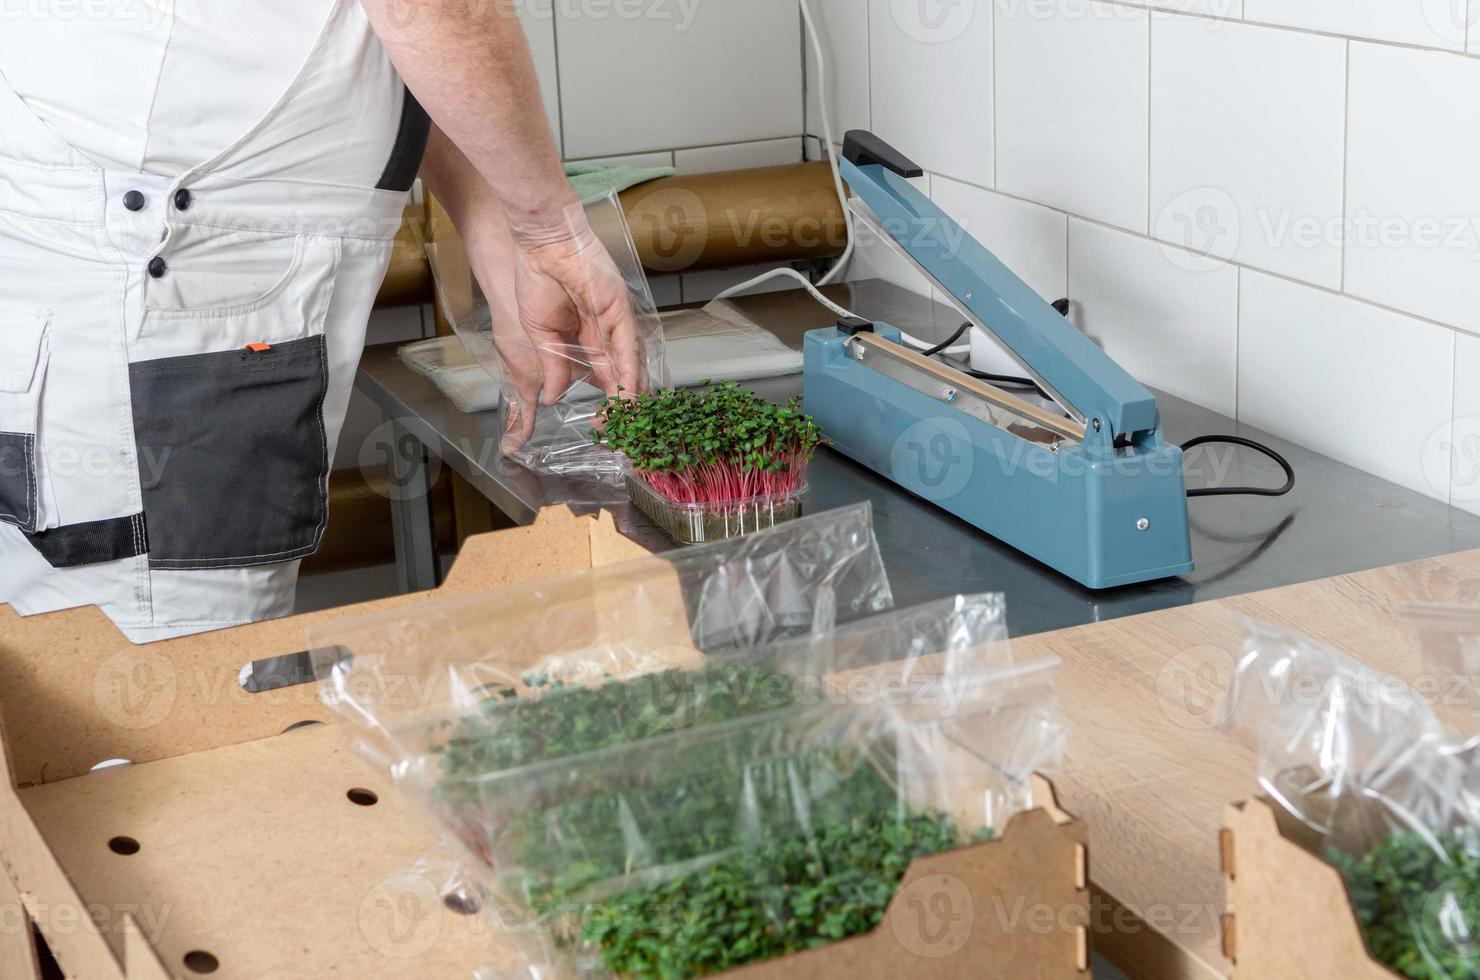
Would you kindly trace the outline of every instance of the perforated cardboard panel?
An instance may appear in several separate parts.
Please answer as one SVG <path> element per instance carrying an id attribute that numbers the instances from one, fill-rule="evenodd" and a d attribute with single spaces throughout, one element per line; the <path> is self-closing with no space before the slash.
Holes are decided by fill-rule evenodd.
<path id="1" fill-rule="evenodd" d="M 439 590 L 140 646 L 131 645 L 95 607 L 24 618 L 0 604 L 0 705 L 9 735 L 7 743 L 19 785 L 27 785 L 77 776 L 106 760 L 148 761 L 276 734 L 299 722 L 329 720 L 315 689 L 303 686 L 249 695 L 238 683 L 243 667 L 258 660 L 304 651 L 309 627 L 590 568 L 595 562 L 612 563 L 646 556 L 650 553 L 618 532 L 610 516 L 578 518 L 565 508 L 547 510 L 534 525 L 469 539 Z"/>
<path id="2" fill-rule="evenodd" d="M 1258 799 L 1227 807 L 1221 845 L 1229 911 L 1224 920 L 1224 953 L 1233 962 L 1233 980 L 1307 980 L 1314 977 L 1339 977 L 1345 980 L 1398 980 L 1398 975 L 1370 956 L 1339 870 L 1283 835 L 1270 805 Z"/>
<path id="3" fill-rule="evenodd" d="M 384 864 L 389 874 L 428 850 L 427 830 L 395 823 L 411 816 L 389 806 L 389 841 L 372 844 L 335 825 L 333 816 L 352 821 L 359 808 L 342 794 L 371 780 L 364 765 L 348 757 L 339 732 L 328 726 L 286 731 L 330 720 L 311 684 L 251 695 L 238 682 L 246 664 L 303 651 L 308 627 L 644 556 L 649 552 L 619 534 L 609 516 L 578 518 L 564 508 L 548 511 L 532 526 L 468 540 L 441 590 L 135 647 L 94 607 L 25 618 L 0 605 L 0 868 L 20 895 L 17 903 L 0 896 L 0 908 L 35 919 L 68 976 L 102 980 L 200 976 L 215 960 L 215 975 L 234 974 L 193 926 L 205 915 L 221 945 L 251 964 L 266 954 L 241 938 L 270 946 L 268 935 L 324 935 L 302 946 L 324 950 L 326 975 L 335 974 L 336 936 L 368 945 L 356 921 L 311 923 L 308 933 L 294 933 L 318 889 L 332 888 L 357 858 L 378 868 L 382 856 L 401 855 L 401 862 Z M 308 789 L 309 773 L 317 784 L 339 787 L 334 808 L 323 803 L 323 826 L 306 824 L 313 800 L 293 792 Z M 117 821 L 158 829 L 148 848 Z M 369 974 L 396 975 L 389 968 L 416 958 L 390 955 Z M 449 937 L 472 929 L 463 915 L 446 926 Z M 139 847 L 122 855 L 109 842 L 128 836 Z M 129 759 L 133 766 L 90 772 L 96 763 Z M 19 963 L 20 944 L 0 945 L 4 955 Z M 339 858 L 332 872 L 322 863 L 327 853 Z M 396 898 L 377 892 L 370 904 Z M 247 923 L 281 927 L 275 934 Z M 409 964 L 403 975 L 426 975 Z"/>
<path id="4" fill-rule="evenodd" d="M 35 918 L 68 976 L 98 980 L 293 977 L 453 977 L 516 963 L 508 938 L 493 931 L 489 917 L 447 898 L 448 881 L 416 863 L 434 851 L 435 827 L 349 751 L 311 686 L 248 694 L 237 681 L 244 664 L 304 649 L 306 628 L 334 619 L 390 610 L 644 555 L 606 520 L 576 519 L 567 512 L 546 514 L 536 526 L 470 539 L 441 591 L 133 648 L 93 609 L 26 620 L 0 607 L 0 799 L 0 864 L 19 897 L 0 892 L 0 908 L 14 906 Z M 1088 968 L 1086 826 L 1059 810 L 1046 783 L 1038 784 L 1040 809 L 1015 817 L 1000 840 L 916 862 L 878 931 L 834 946 L 740 971 L 753 976 L 795 976 L 799 970 L 834 978 L 1081 977 Z M 36 975 L 23 943 L 0 936 L 4 980 Z M 121 758 L 133 765 L 90 771 L 97 761 Z"/>

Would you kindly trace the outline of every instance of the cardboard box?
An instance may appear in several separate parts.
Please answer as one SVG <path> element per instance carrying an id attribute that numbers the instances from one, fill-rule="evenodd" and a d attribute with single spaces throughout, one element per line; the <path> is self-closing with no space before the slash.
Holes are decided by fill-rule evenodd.
<path id="1" fill-rule="evenodd" d="M 1308 980 L 1313 977 L 1339 977 L 1345 980 L 1402 980 L 1399 975 L 1371 956 L 1340 871 L 1297 842 L 1294 828 L 1282 828 L 1277 809 L 1264 800 L 1254 799 L 1226 808 L 1221 848 L 1228 911 L 1223 920 L 1223 953 L 1233 964 L 1233 980 Z"/>
<path id="2" fill-rule="evenodd" d="M 249 693 L 239 682 L 246 664 L 303 651 L 309 626 L 646 555 L 607 519 L 577 518 L 549 511 L 533 526 L 470 539 L 442 590 L 140 647 L 130 646 L 94 608 L 25 619 L 0 609 L 0 977 L 39 977 L 32 922 L 68 977 L 114 980 L 214 977 L 460 977 L 478 968 L 513 964 L 513 953 L 484 910 L 468 904 L 432 866 L 417 866 L 433 852 L 437 829 L 349 750 L 311 684 Z M 1015 817 L 1000 840 L 915 862 L 878 930 L 832 946 L 736 971 L 748 977 L 784 977 L 811 970 L 830 977 L 1080 977 L 1088 970 L 1086 827 L 1058 809 L 1047 783 L 1039 784 L 1041 808 Z M 93 770 L 98 763 L 118 758 L 133 764 Z"/>

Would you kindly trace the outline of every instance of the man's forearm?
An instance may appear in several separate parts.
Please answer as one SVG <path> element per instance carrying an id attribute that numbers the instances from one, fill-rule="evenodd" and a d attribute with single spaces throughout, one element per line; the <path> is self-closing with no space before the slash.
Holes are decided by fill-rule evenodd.
<path id="1" fill-rule="evenodd" d="M 503 217 L 501 203 L 489 184 L 459 149 L 435 124 L 431 130 L 420 174 L 427 190 L 434 195 L 446 210 L 460 233 L 471 233 L 493 213 L 497 212 L 502 224 Z"/>
<path id="2" fill-rule="evenodd" d="M 489 185 L 466 157 L 438 127 L 433 126 L 420 175 L 425 187 L 445 208 L 458 231 L 475 272 L 486 276 L 487 270 L 513 263 L 512 233 L 506 210 Z M 483 283 L 486 296 L 493 302 L 496 282 Z M 512 295 L 500 298 L 512 303 Z M 509 310 L 501 309 L 499 314 L 507 314 Z"/>
<path id="3" fill-rule="evenodd" d="M 548 126 L 529 49 L 512 0 L 361 0 L 362 5 L 405 81 L 440 128 L 487 183 L 502 204 L 516 237 L 535 242 L 562 232 L 566 208 L 575 202 Z"/>

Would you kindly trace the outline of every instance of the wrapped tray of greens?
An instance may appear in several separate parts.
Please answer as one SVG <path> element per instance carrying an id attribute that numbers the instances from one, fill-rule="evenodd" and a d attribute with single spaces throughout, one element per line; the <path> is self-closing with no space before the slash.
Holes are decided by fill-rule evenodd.
<path id="1" fill-rule="evenodd" d="M 756 593 L 731 562 L 709 562 L 705 575 L 671 577 L 672 565 L 657 559 L 682 600 L 665 607 L 652 598 L 662 577 L 632 567 L 595 588 L 537 586 L 535 593 L 576 592 L 595 627 L 606 623 L 596 607 L 637 603 L 671 610 L 682 631 L 666 631 L 617 642 L 597 628 L 524 633 L 516 644 L 494 639 L 503 611 L 528 607 L 494 595 L 456 611 L 457 642 L 437 643 L 447 624 L 345 624 L 315 639 L 327 699 L 353 731 L 356 748 L 434 816 L 486 906 L 519 911 L 511 936 L 532 976 L 702 976 L 827 944 L 874 929 L 914 859 L 987 840 L 1034 804 L 1030 777 L 1058 762 L 1067 736 L 1053 684 L 1054 662 L 1012 663 L 1000 596 L 973 596 L 838 622 L 824 607 L 854 607 L 851 595 L 817 599 L 804 627 L 730 632 L 691 629 L 696 593 Z M 800 561 L 789 551 L 799 581 L 848 580 Z M 431 693 L 413 711 L 389 693 L 397 687 Z M 482 628 L 484 653 L 470 645 Z"/>
<path id="2" fill-rule="evenodd" d="M 1261 786 L 1273 804 L 1293 819 L 1301 842 L 1340 871 L 1371 955 L 1396 973 L 1417 980 L 1473 980 L 1480 977 L 1480 764 L 1475 741 L 1444 726 L 1424 694 L 1338 652 L 1285 630 L 1250 623 L 1245 651 L 1229 691 L 1226 728 L 1253 738 L 1259 755 Z"/>

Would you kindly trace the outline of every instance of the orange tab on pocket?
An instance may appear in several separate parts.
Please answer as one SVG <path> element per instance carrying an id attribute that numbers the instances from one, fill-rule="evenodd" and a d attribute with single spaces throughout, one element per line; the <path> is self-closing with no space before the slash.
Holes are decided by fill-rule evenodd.
<path id="1" fill-rule="evenodd" d="M 251 352 L 260 353 L 271 350 L 271 345 L 266 343 L 259 342 L 246 345 L 245 349 Z"/>

